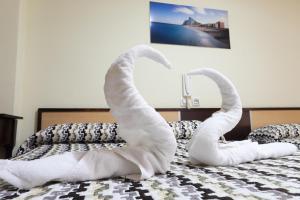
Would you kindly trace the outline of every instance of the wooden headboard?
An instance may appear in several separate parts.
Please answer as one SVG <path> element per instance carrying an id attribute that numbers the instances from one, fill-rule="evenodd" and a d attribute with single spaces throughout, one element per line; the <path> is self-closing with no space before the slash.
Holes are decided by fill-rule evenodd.
<path id="1" fill-rule="evenodd" d="M 253 130 L 257 128 L 272 124 L 296 123 L 300 124 L 300 108 L 254 108 L 250 110 L 251 124 L 251 129 Z"/>
<path id="2" fill-rule="evenodd" d="M 300 108 L 244 108 L 241 120 L 235 128 L 224 136 L 228 140 L 241 140 L 246 139 L 248 135 L 253 129 L 270 124 L 291 123 L 300 123 Z M 96 122 L 115 122 L 115 120 L 109 111 L 109 109 L 99 108 L 38 108 L 38 116 L 37 131 L 41 130 L 51 125 L 63 123 Z M 189 120 L 198 120 L 203 121 L 208 118 L 211 114 L 220 109 L 216 108 L 195 108 L 191 109 L 179 108 L 159 108 L 155 109 L 168 121 Z"/>

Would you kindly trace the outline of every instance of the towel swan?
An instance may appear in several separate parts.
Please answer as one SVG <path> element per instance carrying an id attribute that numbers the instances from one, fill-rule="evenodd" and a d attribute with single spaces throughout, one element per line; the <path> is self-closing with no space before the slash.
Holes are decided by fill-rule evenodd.
<path id="1" fill-rule="evenodd" d="M 174 157 L 177 145 L 173 131 L 163 118 L 150 106 L 148 104 L 140 94 L 134 85 L 132 75 L 134 67 L 134 60 L 138 57 L 146 57 L 155 61 L 171 69 L 171 66 L 167 59 L 158 51 L 145 45 L 140 45 L 133 48 L 119 57 L 111 67 L 106 75 L 104 89 L 107 102 L 111 109 L 113 115 L 119 124 L 119 134 L 128 144 L 128 148 L 124 149 L 117 149 L 116 152 L 123 157 L 129 160 L 138 166 L 141 172 L 141 176 L 139 178 L 143 179 L 151 177 L 155 173 L 164 173 L 170 168 L 170 163 Z"/>
<path id="2" fill-rule="evenodd" d="M 204 121 L 198 128 L 196 133 L 192 138 L 188 145 L 188 149 L 191 162 L 194 164 L 201 164 L 219 166 L 234 165 L 259 159 L 272 158 L 288 155 L 295 153 L 297 149 L 295 145 L 287 143 L 274 143 L 257 145 L 259 144 L 248 140 L 232 142 L 225 144 L 218 143 L 219 138 L 223 136 L 226 133 L 232 130 L 237 124 L 241 118 L 242 114 L 242 106 L 240 98 L 234 86 L 230 80 L 216 70 L 209 68 L 201 68 L 189 72 L 186 76 L 203 75 L 208 77 L 215 81 L 220 90 L 222 98 L 222 104 L 220 110 L 212 114 L 212 116 Z"/>
<path id="3" fill-rule="evenodd" d="M 121 55 L 111 66 L 106 75 L 105 82 L 104 91 L 107 103 L 111 108 L 112 114 L 117 120 L 121 137 L 128 143 L 127 147 L 116 148 L 111 150 L 104 150 L 81 152 L 70 152 L 30 161 L 22 161 L 0 160 L 0 178 L 19 188 L 29 189 L 33 187 L 42 185 L 49 181 L 82 181 L 128 175 L 132 178 L 141 179 L 145 179 L 150 177 L 157 173 L 164 173 L 168 170 L 176 149 L 176 142 L 175 137 L 171 129 L 163 118 L 150 106 L 146 102 L 136 89 L 133 82 L 133 71 L 135 59 L 139 57 L 147 57 L 164 65 L 169 68 L 170 64 L 161 53 L 145 45 L 140 45 L 133 48 Z"/>

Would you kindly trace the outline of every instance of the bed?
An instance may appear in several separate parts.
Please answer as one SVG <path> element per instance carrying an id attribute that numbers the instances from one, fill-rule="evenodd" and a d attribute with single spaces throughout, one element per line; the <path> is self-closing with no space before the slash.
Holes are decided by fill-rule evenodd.
<path id="1" fill-rule="evenodd" d="M 233 167 L 194 166 L 189 161 L 185 146 L 199 124 L 218 109 L 212 108 L 202 109 L 157 109 L 173 129 L 177 139 L 178 146 L 175 158 L 171 164 L 171 168 L 165 175 L 158 175 L 144 181 L 133 181 L 123 177 L 93 181 L 69 183 L 50 182 L 45 185 L 28 190 L 20 190 L 0 180 L 0 199 L 112 199 L 300 199 L 300 155 L 299 150 L 295 155 L 283 157 L 279 159 L 268 159 L 241 164 Z M 126 145 L 122 139 L 117 134 L 117 126 L 108 109 L 69 109 L 39 108 L 38 115 L 37 132 L 27 139 L 19 148 L 13 160 L 31 160 L 69 151 L 86 151 L 104 148 L 111 148 Z M 240 140 L 247 139 L 251 131 L 262 137 L 261 133 L 254 132 L 265 125 L 284 123 L 300 124 L 300 108 L 245 108 L 242 118 L 237 127 L 224 136 L 228 140 Z"/>

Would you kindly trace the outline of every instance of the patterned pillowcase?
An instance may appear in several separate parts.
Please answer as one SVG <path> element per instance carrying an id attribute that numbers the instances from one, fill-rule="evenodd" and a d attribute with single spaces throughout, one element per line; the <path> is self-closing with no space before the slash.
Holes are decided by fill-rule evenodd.
<path id="1" fill-rule="evenodd" d="M 59 124 L 51 126 L 45 129 L 38 132 L 31 136 L 19 147 L 17 151 L 16 156 L 23 154 L 39 146 L 44 144 L 65 143 L 93 143 L 110 142 L 114 143 L 121 142 L 126 142 L 117 134 L 118 130 L 118 123 L 71 123 L 69 124 Z M 169 123 L 177 139 L 190 139 L 196 129 L 199 125 L 201 121 L 179 121 L 175 122 L 169 122 Z"/>
<path id="2" fill-rule="evenodd" d="M 296 140 L 294 141 L 299 141 L 300 137 L 300 124 L 282 124 L 278 125 L 270 125 L 263 127 L 255 129 L 254 131 L 250 133 L 248 137 L 253 141 L 256 141 L 261 144 L 265 143 L 278 142 L 285 142 L 289 141 L 290 143 L 294 143 L 291 141 Z"/>
<path id="3" fill-rule="evenodd" d="M 71 123 L 69 124 L 60 124 L 49 127 L 36 133 L 37 139 L 37 143 L 40 144 L 65 143 L 86 143 L 109 142 L 124 142 L 117 134 L 118 123 Z"/>
<path id="4" fill-rule="evenodd" d="M 202 122 L 197 120 L 194 120 L 190 121 L 180 121 L 170 122 L 168 123 L 172 129 L 175 135 L 176 139 L 190 139 L 195 132 L 195 131 L 199 126 L 201 123 Z"/>
<path id="5" fill-rule="evenodd" d="M 17 151 L 16 156 L 23 154 L 43 144 L 66 143 L 88 143 L 111 142 L 124 142 L 121 137 L 117 135 L 117 131 L 118 125 L 117 123 L 72 123 L 68 124 L 59 124 L 50 126 L 47 128 L 38 132 L 31 136 L 19 147 Z"/>

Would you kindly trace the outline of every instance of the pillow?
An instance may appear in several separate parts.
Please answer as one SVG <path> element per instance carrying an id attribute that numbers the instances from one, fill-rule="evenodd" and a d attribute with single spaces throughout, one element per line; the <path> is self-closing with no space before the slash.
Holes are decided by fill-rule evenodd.
<path id="1" fill-rule="evenodd" d="M 196 120 L 193 120 L 189 121 L 180 121 L 170 122 L 168 123 L 172 129 L 175 135 L 176 139 L 191 139 L 191 138 L 195 131 L 199 126 L 201 123 L 201 121 Z"/>
<path id="2" fill-rule="evenodd" d="M 118 123 L 70 123 L 68 124 L 61 124 L 53 125 L 32 135 L 19 147 L 15 156 L 18 156 L 27 152 L 39 146 L 44 144 L 65 143 L 90 143 L 113 142 L 111 143 L 126 142 L 117 134 L 118 130 Z M 199 121 L 178 121 L 174 122 L 169 122 L 170 127 L 172 128 L 175 135 L 177 139 L 190 139 L 194 132 L 201 122 Z"/>
<path id="3" fill-rule="evenodd" d="M 17 151 L 16 156 L 23 154 L 39 146 L 44 144 L 65 143 L 88 143 L 111 142 L 124 142 L 121 137 L 120 138 L 117 134 L 118 123 L 70 123 L 68 124 L 59 124 L 50 126 L 47 128 L 39 131 L 30 137 L 19 147 Z"/>
<path id="4" fill-rule="evenodd" d="M 259 128 L 256 129 L 249 134 L 248 138 L 261 144 L 275 142 L 287 142 L 295 144 L 299 147 L 300 135 L 300 124 L 280 124 L 278 125 L 270 125 Z"/>

